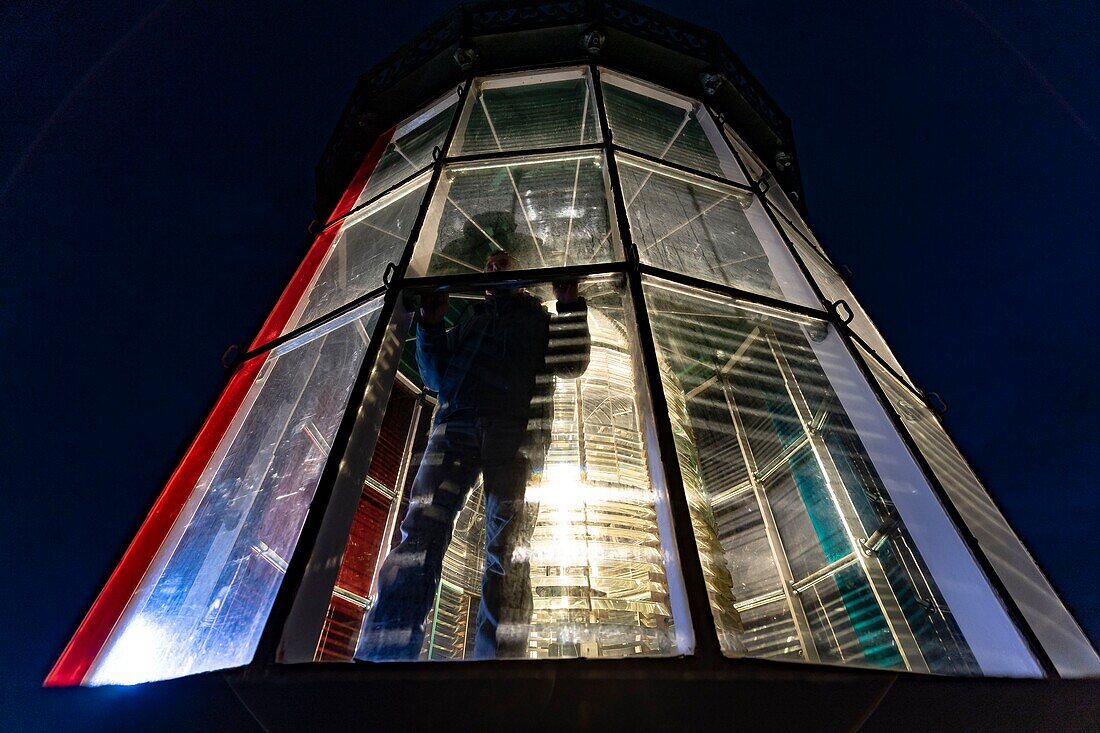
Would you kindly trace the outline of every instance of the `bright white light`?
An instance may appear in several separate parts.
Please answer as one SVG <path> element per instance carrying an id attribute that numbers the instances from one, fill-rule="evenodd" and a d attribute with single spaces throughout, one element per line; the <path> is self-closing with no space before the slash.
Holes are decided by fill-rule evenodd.
<path id="1" fill-rule="evenodd" d="M 90 682 L 95 685 L 131 685 L 176 676 L 183 672 L 175 667 L 179 660 L 173 659 L 173 655 L 168 653 L 168 644 L 163 633 L 157 626 L 141 614 L 128 623 L 122 634 L 114 641 L 107 656 L 98 666 Z"/>

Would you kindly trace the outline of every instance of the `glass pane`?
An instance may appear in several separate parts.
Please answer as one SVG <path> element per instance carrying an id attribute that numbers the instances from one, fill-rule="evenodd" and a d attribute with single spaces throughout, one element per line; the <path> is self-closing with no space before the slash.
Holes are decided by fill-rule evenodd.
<path id="1" fill-rule="evenodd" d="M 760 180 L 766 170 L 766 166 L 762 162 L 745 142 L 740 139 L 728 123 L 723 123 L 722 128 L 725 135 L 733 147 L 741 162 L 745 167 L 754 181 Z"/>
<path id="2" fill-rule="evenodd" d="M 849 568 L 824 577 L 800 593 L 799 598 L 805 610 L 813 638 L 813 642 L 824 662 L 857 664 L 891 668 L 904 668 L 904 663 L 885 617 L 865 574 L 858 567 Z M 965 666 L 961 669 L 949 669 L 954 674 L 978 674 L 978 669 Z"/>
<path id="3" fill-rule="evenodd" d="M 533 74 L 509 75 L 477 79 L 469 97 L 469 109 L 452 155 L 463 155 L 594 143 L 600 140 L 595 104 L 587 69 L 571 69 Z"/>
<path id="4" fill-rule="evenodd" d="M 691 503 L 705 571 L 719 578 L 710 536 L 700 536 L 700 525 L 713 524 L 730 581 L 726 598 L 720 580 L 708 583 L 713 608 L 722 615 L 731 607 L 740 615 L 736 640 L 719 630 L 723 650 L 730 655 L 790 655 L 790 648 L 756 638 L 744 611 L 785 606 L 786 614 L 772 613 L 769 623 L 793 627 L 798 658 L 952 674 L 1038 674 L 1038 668 L 970 554 L 886 418 L 832 327 L 819 321 L 759 307 L 647 278 L 645 293 L 688 497 L 702 495 L 704 502 Z"/>
<path id="5" fill-rule="evenodd" d="M 981 483 L 931 410 L 915 395 L 861 348 L 862 356 L 944 489 L 950 496 L 1008 591 L 1063 675 L 1092 673 L 1095 663 L 1095 651 L 1044 575 L 991 499 Z"/>
<path id="6" fill-rule="evenodd" d="M 765 195 L 780 219 L 784 220 L 797 230 L 800 236 L 824 257 L 826 256 L 823 249 L 804 220 L 787 195 L 777 183 L 773 177 L 770 181 Z"/>
<path id="7" fill-rule="evenodd" d="M 842 299 L 848 304 L 853 317 L 848 326 L 859 336 L 897 372 L 909 379 L 899 363 L 844 280 L 827 259 L 784 218 L 782 212 L 778 212 L 777 218 L 823 295 L 831 304 Z"/>
<path id="8" fill-rule="evenodd" d="M 145 578 L 113 632 L 90 676 L 91 684 L 135 683 L 242 665 L 250 662 L 303 524 L 382 303 L 375 300 L 334 324 L 271 351 L 232 425 L 218 447 Z"/>
<path id="9" fill-rule="evenodd" d="M 602 70 L 600 76 L 608 120 L 615 144 L 700 171 L 741 183 L 748 182 L 706 109 L 699 103 L 626 76 Z"/>
<path id="10" fill-rule="evenodd" d="M 796 660 L 801 660 L 801 649 L 794 623 L 786 603 L 781 600 L 760 605 L 749 605 L 739 612 L 744 626 L 744 637 L 747 656 Z"/>
<path id="11" fill-rule="evenodd" d="M 645 264 L 728 285 L 760 294 L 818 307 L 817 300 L 786 246 L 767 218 L 762 206 L 750 192 L 719 185 L 625 156 L 619 156 L 619 172 L 633 240 Z"/>
<path id="12" fill-rule="evenodd" d="M 319 640 L 317 658 L 370 660 L 664 656 L 690 652 L 691 636 L 664 489 L 652 475 L 640 394 L 642 384 L 619 277 L 581 280 L 578 301 L 571 286 L 538 285 L 518 291 L 452 293 L 445 302 L 438 295 L 424 296 L 415 334 L 401 362 L 380 435 L 328 613 L 339 617 Z M 438 326 L 424 323 L 441 316 Z"/>
<path id="13" fill-rule="evenodd" d="M 453 92 L 433 104 L 396 128 L 392 138 L 386 147 L 355 206 L 361 205 L 432 164 L 434 148 L 442 146 L 457 106 L 458 94 Z"/>
<path id="14" fill-rule="evenodd" d="M 383 286 L 383 275 L 389 263 L 399 263 L 426 190 L 427 179 L 426 175 L 356 212 L 337 225 L 340 229 L 309 287 L 283 331 L 287 333 L 337 309 Z"/>
<path id="15" fill-rule="evenodd" d="M 546 156 L 448 167 L 428 214 L 411 270 L 412 275 L 466 274 L 483 271 L 489 254 L 510 251 L 517 269 L 563 266 L 610 261 L 613 256 L 605 165 L 601 154 L 578 155 Z"/>

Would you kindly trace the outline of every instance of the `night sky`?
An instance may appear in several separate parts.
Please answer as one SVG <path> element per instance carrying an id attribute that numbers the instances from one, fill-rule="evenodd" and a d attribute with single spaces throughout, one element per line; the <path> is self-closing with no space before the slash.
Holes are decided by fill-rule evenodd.
<path id="1" fill-rule="evenodd" d="M 218 361 L 228 343 L 248 343 L 304 253 L 314 194 L 313 170 L 359 75 L 453 5 L 446 3 L 190 3 L 1 3 L 0 11 L 0 336 L 3 346 L 5 504 L 0 539 L 4 574 L 0 730 L 259 730 L 218 679 L 110 690 L 40 690 L 39 685 L 82 617 L 228 377 Z M 929 0 L 916 3 L 652 2 L 659 9 L 719 31 L 793 121 L 811 224 L 834 260 L 851 268 L 853 287 L 912 377 L 950 402 L 946 425 L 1092 638 L 1100 638 L 1100 500 L 1095 491 L 1097 439 L 1097 233 L 1100 229 L 1100 11 L 1093 0 L 1054 3 Z"/>

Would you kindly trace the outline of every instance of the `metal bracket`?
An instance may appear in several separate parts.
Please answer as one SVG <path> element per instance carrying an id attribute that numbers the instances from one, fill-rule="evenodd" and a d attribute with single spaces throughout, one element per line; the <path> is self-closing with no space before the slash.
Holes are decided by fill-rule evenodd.
<path id="1" fill-rule="evenodd" d="M 840 320 L 840 322 L 844 325 L 851 323 L 854 318 L 854 312 L 848 303 L 843 299 L 839 299 L 830 304 L 834 313 Z M 846 317 L 840 310 L 841 306 L 846 311 L 847 315 Z"/>
<path id="2" fill-rule="evenodd" d="M 937 404 L 929 404 L 938 414 L 942 415 L 947 413 L 949 407 L 946 401 L 938 392 L 932 391 L 922 391 L 922 394 L 927 398 L 933 398 Z"/>
<path id="3" fill-rule="evenodd" d="M 392 277 L 396 273 L 398 266 L 392 261 L 387 264 L 382 277 L 384 287 L 388 290 L 391 284 Z"/>
<path id="4" fill-rule="evenodd" d="M 221 365 L 226 369 L 232 368 L 237 362 L 240 351 L 239 345 L 235 344 L 229 344 L 226 348 L 221 356 Z"/>

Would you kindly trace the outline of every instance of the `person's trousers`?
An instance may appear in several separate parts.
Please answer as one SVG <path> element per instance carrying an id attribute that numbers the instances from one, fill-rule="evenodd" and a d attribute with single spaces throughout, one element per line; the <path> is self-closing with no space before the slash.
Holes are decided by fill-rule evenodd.
<path id="1" fill-rule="evenodd" d="M 434 427 L 410 493 L 408 511 L 401 525 L 401 543 L 390 552 L 379 573 L 377 600 L 366 617 L 355 657 L 373 661 L 418 659 L 423 642 L 425 618 L 432 605 L 457 514 L 478 477 L 482 474 L 486 524 L 486 558 L 476 625 L 475 658 L 521 657 L 525 654 L 532 603 L 528 549 L 538 509 L 525 506 L 525 489 L 532 472 L 541 469 L 547 446 L 528 438 L 527 418 L 454 418 Z"/>

